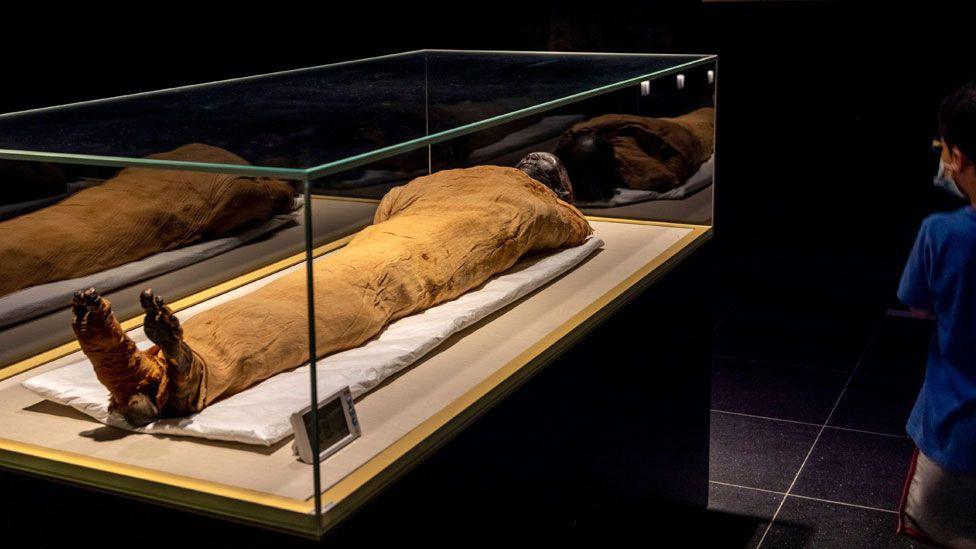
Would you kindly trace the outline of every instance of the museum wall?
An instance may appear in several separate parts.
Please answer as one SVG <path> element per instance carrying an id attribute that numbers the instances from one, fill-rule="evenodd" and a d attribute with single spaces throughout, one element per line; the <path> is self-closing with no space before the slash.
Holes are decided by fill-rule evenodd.
<path id="1" fill-rule="evenodd" d="M 719 168 L 717 224 L 722 256 L 735 259 L 736 272 L 722 279 L 735 284 L 737 277 L 780 277 L 832 269 L 853 260 L 857 266 L 850 276 L 880 277 L 891 286 L 922 214 L 954 206 L 929 184 L 936 165 L 928 146 L 935 130 L 935 110 L 942 95 L 976 76 L 969 55 L 976 49 L 968 35 L 972 17 L 951 3 L 819 2 L 610 2 L 577 3 L 492 2 L 483 4 L 438 2 L 387 8 L 318 6 L 280 3 L 265 11 L 208 12 L 195 6 L 168 5 L 155 14 L 99 16 L 81 12 L 51 16 L 42 9 L 6 18 L 0 40 L 5 56 L 0 112 L 426 47 L 454 48 L 720 53 Z"/>

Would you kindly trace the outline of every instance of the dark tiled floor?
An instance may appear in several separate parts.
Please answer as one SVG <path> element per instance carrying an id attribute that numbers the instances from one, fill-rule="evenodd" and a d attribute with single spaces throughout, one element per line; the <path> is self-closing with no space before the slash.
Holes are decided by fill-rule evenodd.
<path id="1" fill-rule="evenodd" d="M 868 506 L 893 511 L 897 510 L 904 480 L 914 447 L 913 442 L 909 438 L 827 428 L 823 432 L 791 492 L 798 495 Z"/>
<path id="2" fill-rule="evenodd" d="M 867 372 L 859 370 L 853 377 L 849 386 L 830 421 L 831 426 L 869 431 L 894 435 L 906 435 L 905 425 L 918 393 L 921 382 L 920 376 L 916 379 L 896 379 L 887 374 Z"/>
<path id="3" fill-rule="evenodd" d="M 778 507 L 783 496 L 778 493 L 743 488 L 711 482 L 709 486 L 709 511 L 739 517 L 736 527 L 733 532 L 734 539 L 725 540 L 727 546 L 755 547 Z"/>
<path id="4" fill-rule="evenodd" d="M 726 358 L 714 358 L 712 364 L 712 409 L 822 424 L 827 418 L 839 392 L 849 377 L 846 373 L 810 368 L 784 366 Z"/>
<path id="5" fill-rule="evenodd" d="M 783 492 L 787 490 L 819 431 L 819 426 L 713 412 L 711 424 L 710 460 L 709 474 L 710 480 L 743 486 Z"/>
<path id="6" fill-rule="evenodd" d="M 933 326 L 929 323 L 913 319 L 889 317 L 883 323 L 831 419 L 829 425 L 899 435 L 905 435 L 905 420 L 910 412 L 922 382 L 923 367 Z"/>
<path id="7" fill-rule="evenodd" d="M 872 323 L 863 312 L 833 319 L 819 312 L 795 312 L 799 320 L 773 314 L 761 315 L 763 308 L 776 309 L 769 302 L 787 298 L 783 295 L 730 313 L 715 331 L 715 355 L 713 362 L 713 401 L 710 467 L 710 507 L 714 512 L 754 520 L 754 529 L 748 537 L 740 532 L 721 547 L 915 547 L 895 534 L 897 504 L 913 444 L 904 434 L 904 425 L 919 388 L 931 325 L 916 320 L 883 316 L 884 307 L 876 307 Z"/>
<path id="8" fill-rule="evenodd" d="M 777 518 L 762 543 L 762 547 L 798 548 L 802 547 L 823 548 L 857 548 L 862 549 L 879 548 L 920 547 L 905 538 L 896 535 L 897 514 L 799 498 L 787 497 Z"/>

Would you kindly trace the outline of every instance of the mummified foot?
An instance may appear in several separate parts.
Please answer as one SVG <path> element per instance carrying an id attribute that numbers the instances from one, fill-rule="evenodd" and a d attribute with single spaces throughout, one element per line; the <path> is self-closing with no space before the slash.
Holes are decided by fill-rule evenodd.
<path id="1" fill-rule="evenodd" d="M 194 354 L 189 346 L 184 342 L 182 328 L 178 319 L 160 296 L 155 296 L 150 288 L 140 294 L 140 302 L 146 313 L 144 327 L 145 333 L 158 347 L 165 360 L 166 376 L 168 380 L 165 405 L 162 414 L 167 417 L 182 417 L 198 411 L 203 369 L 202 361 Z"/>
<path id="2" fill-rule="evenodd" d="M 121 413 L 131 425 L 142 426 L 156 420 L 159 416 L 161 388 L 165 386 L 165 371 L 156 350 L 139 351 L 135 344 L 125 333 L 112 312 L 110 303 L 99 295 L 93 287 L 83 292 L 76 292 L 72 304 L 74 315 L 72 326 L 83 351 L 92 362 L 97 378 L 110 392 L 109 411 Z"/>

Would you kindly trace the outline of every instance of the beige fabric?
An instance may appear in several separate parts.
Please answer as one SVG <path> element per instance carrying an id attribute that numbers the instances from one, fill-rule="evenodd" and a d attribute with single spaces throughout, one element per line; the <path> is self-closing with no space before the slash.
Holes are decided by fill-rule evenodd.
<path id="1" fill-rule="evenodd" d="M 665 191 L 683 183 L 712 155 L 714 143 L 714 108 L 705 107 L 675 118 L 653 118 L 622 114 L 607 114 L 575 125 L 562 135 L 560 143 L 568 143 L 581 133 L 594 132 L 608 140 L 613 147 L 619 173 L 625 184 L 631 189 Z"/>
<path id="2" fill-rule="evenodd" d="M 454 298 L 483 283 L 491 276 L 509 268 L 523 255 L 580 244 L 593 230 L 579 211 L 557 198 L 552 191 L 517 169 L 489 166 L 437 172 L 391 190 L 380 203 L 373 225 L 363 230 L 345 247 L 314 264 L 316 352 L 320 356 L 361 345 L 394 320 Z M 185 340 L 204 364 L 204 378 L 200 395 L 200 408 L 235 393 L 277 373 L 296 367 L 308 361 L 306 273 L 298 270 L 244 297 L 218 306 L 188 320 L 183 327 Z"/>
<path id="3" fill-rule="evenodd" d="M 976 548 L 976 477 L 953 472 L 943 468 L 919 451 L 916 457 L 914 473 L 910 481 L 903 511 L 908 526 L 923 533 L 935 542 L 954 548 Z"/>
<path id="4" fill-rule="evenodd" d="M 0 297 L 37 284 L 80 277 L 114 267 L 158 253 L 228 234 L 249 223 L 266 220 L 276 214 L 290 211 L 295 193 L 289 184 L 281 180 L 144 168 L 126 168 L 101 185 L 80 192 L 52 206 L 0 223 Z M 201 144 L 190 144 L 149 158 L 233 164 L 248 164 L 243 159 L 223 149 Z"/>

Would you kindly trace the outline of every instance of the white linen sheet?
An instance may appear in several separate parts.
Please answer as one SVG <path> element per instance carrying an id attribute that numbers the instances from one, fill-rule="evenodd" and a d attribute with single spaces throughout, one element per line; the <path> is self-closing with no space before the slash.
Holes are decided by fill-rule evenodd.
<path id="1" fill-rule="evenodd" d="M 542 256 L 525 258 L 507 271 L 492 278 L 480 287 L 452 300 L 392 323 L 378 336 L 362 346 L 318 359 L 318 395 L 327 395 L 344 386 L 350 386 L 354 397 L 364 394 L 392 375 L 418 360 L 450 336 L 535 290 L 576 266 L 605 243 L 597 237 L 592 236 L 581 245 Z M 290 415 L 308 405 L 310 388 L 308 366 L 281 373 L 242 392 L 213 404 L 197 414 L 184 418 L 161 420 L 141 428 L 131 427 L 120 416 L 107 412 L 108 391 L 99 383 L 87 358 L 79 352 L 76 360 L 62 367 L 33 377 L 23 382 L 23 386 L 54 402 L 72 407 L 103 423 L 135 432 L 196 437 L 270 446 L 291 434 Z M 287 273 L 305 266 L 299 264 L 182 311 L 177 316 L 183 321 L 220 303 L 243 296 Z M 128 332 L 140 348 L 152 346 L 142 328 Z"/>

